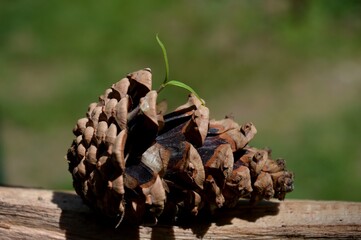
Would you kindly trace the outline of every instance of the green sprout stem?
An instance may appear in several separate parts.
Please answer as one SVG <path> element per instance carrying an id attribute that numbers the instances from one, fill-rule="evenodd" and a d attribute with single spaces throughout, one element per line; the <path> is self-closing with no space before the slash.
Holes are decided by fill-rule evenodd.
<path id="1" fill-rule="evenodd" d="M 165 64 L 165 78 L 162 85 L 166 84 L 166 83 L 169 79 L 169 64 L 167 54 L 166 48 L 165 47 L 161 40 L 159 38 L 157 33 L 156 38 L 158 43 L 162 50 L 164 60 Z"/>
<path id="2" fill-rule="evenodd" d="M 175 80 L 173 80 L 169 81 L 169 65 L 166 48 L 158 36 L 158 33 L 156 36 L 156 39 L 158 43 L 162 50 L 164 60 L 165 64 L 165 77 L 163 82 L 157 92 L 159 93 L 167 86 L 176 86 L 187 90 L 192 93 L 200 100 L 203 105 L 205 105 L 205 103 L 203 99 L 201 99 L 199 95 L 188 85 L 182 82 Z"/>
<path id="3" fill-rule="evenodd" d="M 174 80 L 173 80 L 166 82 L 164 85 L 164 87 L 169 85 L 174 86 L 180 87 L 187 90 L 192 93 L 201 101 L 202 105 L 206 105 L 205 104 L 204 100 L 200 98 L 200 97 L 195 91 L 195 90 L 188 85 L 182 82 Z"/>

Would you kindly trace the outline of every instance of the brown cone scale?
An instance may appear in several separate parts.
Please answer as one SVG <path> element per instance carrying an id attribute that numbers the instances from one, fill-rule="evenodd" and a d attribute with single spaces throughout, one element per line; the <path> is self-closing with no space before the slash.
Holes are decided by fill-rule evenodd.
<path id="1" fill-rule="evenodd" d="M 236 206 L 240 198 L 248 198 L 254 203 L 263 199 L 277 198 L 283 200 L 286 194 L 293 190 L 293 173 L 286 170 L 286 165 L 283 159 L 271 160 L 270 150 L 257 149 L 248 145 L 257 132 L 255 127 L 251 122 L 240 125 L 230 118 L 219 120 L 210 120 L 210 110 L 191 93 L 187 102 L 169 113 L 165 114 L 166 102 L 157 102 L 157 92 L 152 90 L 152 76 L 150 68 L 146 68 L 129 74 L 106 90 L 97 103 L 90 104 L 84 117 L 78 120 L 73 130 L 75 138 L 67 154 L 69 171 L 72 175 L 74 188 L 88 206 L 113 220 L 115 226 L 124 223 L 154 225 L 161 219 L 173 219 L 181 212 L 196 215 L 203 210 L 213 212 L 219 208 Z"/>

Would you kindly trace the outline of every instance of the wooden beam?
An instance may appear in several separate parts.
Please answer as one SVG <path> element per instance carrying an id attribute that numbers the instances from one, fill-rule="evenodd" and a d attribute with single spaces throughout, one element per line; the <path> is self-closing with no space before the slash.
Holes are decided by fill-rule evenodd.
<path id="1" fill-rule="evenodd" d="M 83 204 L 80 198 L 72 192 L 63 192 L 47 190 L 19 188 L 0 187 L 0 239 L 7 239 L 193 239 L 197 237 L 207 239 L 238 239 L 242 238 L 253 239 L 288 238 L 361 238 L 361 203 L 351 202 L 323 201 L 293 200 L 287 200 L 283 202 L 273 201 L 264 201 L 253 207 L 249 206 L 246 202 L 242 202 L 234 209 L 217 211 L 215 215 L 207 220 L 201 219 L 193 219 L 181 226 L 158 225 L 154 227 L 139 226 L 141 227 L 121 226 L 116 230 L 101 220 Z"/>

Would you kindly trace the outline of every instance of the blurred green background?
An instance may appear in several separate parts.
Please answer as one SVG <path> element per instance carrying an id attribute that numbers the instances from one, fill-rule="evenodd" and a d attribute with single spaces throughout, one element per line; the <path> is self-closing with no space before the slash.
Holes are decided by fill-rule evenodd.
<path id="1" fill-rule="evenodd" d="M 71 179 L 64 156 L 73 138 L 72 129 L 77 119 L 83 117 L 90 102 L 96 101 L 98 96 L 108 87 L 129 72 L 148 67 L 153 69 L 154 89 L 159 86 L 164 76 L 164 65 L 161 51 L 154 37 L 158 32 L 168 51 L 171 77 L 189 84 L 205 99 L 213 117 L 219 119 L 231 113 L 240 124 L 251 120 L 259 130 L 251 145 L 258 147 L 272 147 L 274 158 L 281 157 L 286 158 L 288 168 L 296 173 L 295 188 L 288 198 L 361 201 L 361 44 L 361 1 L 318 0 L 220 1 L 90 1 L 84 2 L 40 0 L 32 1 L 8 1 L 0 1 L 0 180 L 2 184 L 40 187 L 56 189 L 71 189 Z M 170 87 L 161 94 L 160 98 L 168 98 L 171 108 L 186 101 L 187 91 Z"/>

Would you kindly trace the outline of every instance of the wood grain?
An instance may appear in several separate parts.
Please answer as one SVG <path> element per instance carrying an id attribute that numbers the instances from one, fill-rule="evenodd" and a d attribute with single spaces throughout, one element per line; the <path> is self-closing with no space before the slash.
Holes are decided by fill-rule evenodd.
<path id="1" fill-rule="evenodd" d="M 243 238 L 252 239 L 295 238 L 361 238 L 361 203 L 351 202 L 323 201 L 294 200 L 262 202 L 252 207 L 245 202 L 241 202 L 235 209 L 217 211 L 213 217 L 192 219 L 180 226 L 158 225 L 154 227 L 139 226 L 141 227 L 124 226 L 114 229 L 86 207 L 78 196 L 72 192 L 63 192 L 47 190 L 4 187 L 0 187 L 0 239 L 193 239 L 197 237 L 205 239 L 238 239 Z"/>

